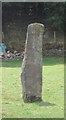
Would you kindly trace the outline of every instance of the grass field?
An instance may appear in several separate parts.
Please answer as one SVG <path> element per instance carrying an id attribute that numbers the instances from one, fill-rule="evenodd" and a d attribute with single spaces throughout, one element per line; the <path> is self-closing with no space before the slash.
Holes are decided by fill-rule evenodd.
<path id="1" fill-rule="evenodd" d="M 28 103 L 24 103 L 22 97 L 22 89 L 20 76 L 21 72 L 21 60 L 11 61 L 3 61 L 2 64 L 2 117 L 5 118 L 63 118 L 64 116 L 64 61 L 62 57 L 47 57 L 43 59 L 42 74 L 42 79 L 43 84 L 42 89 L 42 100 L 44 101 L 40 102 Z"/>

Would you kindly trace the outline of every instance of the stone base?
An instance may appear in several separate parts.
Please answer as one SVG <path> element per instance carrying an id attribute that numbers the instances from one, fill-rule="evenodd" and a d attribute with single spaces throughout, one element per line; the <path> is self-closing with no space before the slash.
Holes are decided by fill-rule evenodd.
<path id="1" fill-rule="evenodd" d="M 41 97 L 31 96 L 26 95 L 26 97 L 23 97 L 25 103 L 30 102 L 30 103 L 35 102 L 37 102 L 42 101 Z"/>

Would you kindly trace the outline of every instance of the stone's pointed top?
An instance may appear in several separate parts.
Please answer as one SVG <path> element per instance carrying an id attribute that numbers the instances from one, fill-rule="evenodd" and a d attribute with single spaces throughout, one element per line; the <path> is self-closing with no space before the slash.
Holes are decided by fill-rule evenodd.
<path id="1" fill-rule="evenodd" d="M 36 26 L 37 25 L 43 27 L 45 26 L 41 23 L 30 23 L 32 24 L 28 25 L 28 28 L 32 26 Z"/>

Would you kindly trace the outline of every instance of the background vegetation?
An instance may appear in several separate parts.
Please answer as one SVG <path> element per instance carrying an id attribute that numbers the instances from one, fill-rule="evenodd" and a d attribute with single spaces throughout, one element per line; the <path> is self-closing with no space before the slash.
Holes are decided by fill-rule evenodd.
<path id="1" fill-rule="evenodd" d="M 56 49 L 60 47 L 60 49 L 63 49 L 64 33 L 64 23 L 65 17 L 64 13 L 64 9 L 66 5 L 66 3 L 62 2 L 24 2 L 22 3 L 18 2 L 14 3 L 16 2 L 12 3 L 8 2 L 6 3 L 7 2 L 3 3 L 2 8 L 2 26 L 4 27 L 2 27 L 4 35 L 3 40 L 9 49 L 12 51 L 15 49 L 21 52 L 24 50 L 24 44 L 25 44 L 27 28 L 28 24 L 35 22 L 39 22 L 44 24 L 45 26 L 45 30 L 43 44 L 43 52 L 46 49 L 52 48 L 53 49 L 55 48 Z M 49 44 L 52 43 L 51 45 Z M 46 46 L 48 47 L 45 47 Z"/>

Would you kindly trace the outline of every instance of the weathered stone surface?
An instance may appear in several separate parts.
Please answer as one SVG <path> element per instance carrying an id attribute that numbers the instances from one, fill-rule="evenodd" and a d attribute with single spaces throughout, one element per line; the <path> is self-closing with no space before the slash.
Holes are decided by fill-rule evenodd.
<path id="1" fill-rule="evenodd" d="M 22 85 L 23 93 L 23 97 L 24 101 L 28 102 L 32 102 L 41 100 L 42 96 L 42 42 L 44 30 L 44 25 L 39 23 L 35 23 L 31 24 L 28 26 L 27 33 L 25 48 L 25 52 L 23 61 L 22 66 L 22 72 L 21 77 Z"/>

